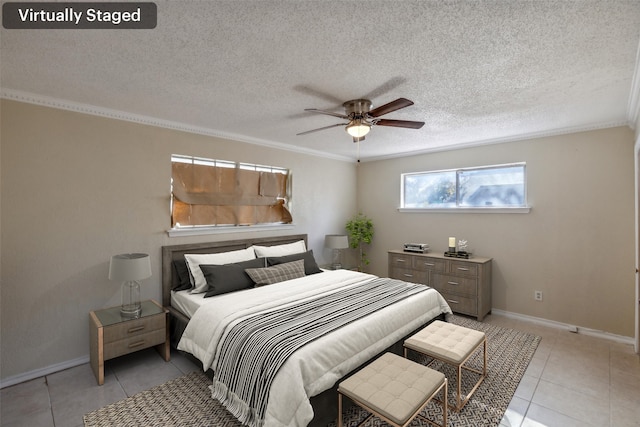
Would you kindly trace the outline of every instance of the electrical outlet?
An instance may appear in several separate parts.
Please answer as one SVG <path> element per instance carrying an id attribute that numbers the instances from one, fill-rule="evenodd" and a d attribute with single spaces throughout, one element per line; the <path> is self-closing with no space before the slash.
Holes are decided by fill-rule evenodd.
<path id="1" fill-rule="evenodd" d="M 534 299 L 537 301 L 541 301 L 543 300 L 543 296 L 542 291 L 534 291 Z"/>

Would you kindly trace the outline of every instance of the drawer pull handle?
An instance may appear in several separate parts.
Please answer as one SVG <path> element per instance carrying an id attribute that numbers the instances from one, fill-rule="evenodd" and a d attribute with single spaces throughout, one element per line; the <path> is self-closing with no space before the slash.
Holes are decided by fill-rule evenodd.
<path id="1" fill-rule="evenodd" d="M 128 328 L 128 333 L 132 333 L 140 331 L 145 329 L 145 326 L 143 325 L 141 326 L 133 327 L 129 329 Z"/>
<path id="2" fill-rule="evenodd" d="M 457 282 L 449 281 L 448 284 L 453 285 L 459 285 L 459 283 Z"/>
<path id="3" fill-rule="evenodd" d="M 396 261 L 400 263 L 406 262 L 406 260 L 404 259 L 397 259 Z"/>
<path id="4" fill-rule="evenodd" d="M 137 347 L 141 346 L 145 344 L 145 342 L 146 341 L 143 340 L 139 341 L 129 344 L 128 347 L 131 348 Z"/>
<path id="5" fill-rule="evenodd" d="M 404 276 L 407 277 L 413 277 L 413 275 L 412 274 L 404 273 Z"/>
<path id="6" fill-rule="evenodd" d="M 469 268 L 460 267 L 456 268 L 461 271 L 469 271 Z"/>
<path id="7" fill-rule="evenodd" d="M 459 304 L 459 301 L 448 299 L 447 302 L 454 304 Z"/>
<path id="8" fill-rule="evenodd" d="M 424 262 L 425 266 L 432 267 L 436 265 L 432 263 L 429 263 L 425 262 L 425 264 Z"/>

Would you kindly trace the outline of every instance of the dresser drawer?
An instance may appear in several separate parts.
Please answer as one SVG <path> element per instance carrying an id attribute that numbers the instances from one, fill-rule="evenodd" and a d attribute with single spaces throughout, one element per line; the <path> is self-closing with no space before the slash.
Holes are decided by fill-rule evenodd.
<path id="1" fill-rule="evenodd" d="M 442 292 L 458 294 L 474 297 L 477 295 L 477 279 L 461 277 L 461 276 L 444 275 L 435 273 L 433 276 L 433 282 L 431 286 Z"/>
<path id="2" fill-rule="evenodd" d="M 415 256 L 413 259 L 412 268 L 419 270 L 425 271 L 446 272 L 446 263 L 444 260 Z"/>
<path id="3" fill-rule="evenodd" d="M 161 330 L 164 332 L 166 327 L 166 314 L 161 314 L 142 318 L 126 322 L 104 327 L 104 344 L 106 345 L 110 343 L 148 333 L 152 331 Z"/>
<path id="4" fill-rule="evenodd" d="M 461 274 L 469 276 L 478 277 L 478 267 L 476 264 L 458 261 L 451 261 L 449 265 L 449 273 Z"/>
<path id="5" fill-rule="evenodd" d="M 453 312 L 461 313 L 471 315 L 477 315 L 477 298 L 470 298 L 444 292 L 440 292 L 449 305 Z"/>
<path id="6" fill-rule="evenodd" d="M 392 268 L 390 276 L 392 278 L 414 283 L 428 284 L 427 280 L 428 276 L 426 272 L 414 270 L 406 268 Z"/>
<path id="7" fill-rule="evenodd" d="M 134 336 L 104 344 L 104 359 L 107 360 L 113 358 L 146 348 L 160 344 L 165 343 L 166 337 L 166 330 L 163 328 Z"/>
<path id="8" fill-rule="evenodd" d="M 389 267 L 396 267 L 401 268 L 408 269 L 412 268 L 412 256 L 408 255 L 394 254 L 389 255 Z"/>

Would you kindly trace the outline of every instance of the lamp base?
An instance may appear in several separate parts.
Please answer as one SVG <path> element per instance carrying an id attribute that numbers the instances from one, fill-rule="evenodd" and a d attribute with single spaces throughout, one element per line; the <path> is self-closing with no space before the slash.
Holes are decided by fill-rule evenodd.
<path id="1" fill-rule="evenodd" d="M 120 313 L 122 318 L 130 319 L 139 318 L 141 314 L 140 285 L 138 281 L 127 281 L 122 284 L 122 290 L 121 288 L 122 297 Z"/>
<path id="2" fill-rule="evenodd" d="M 120 310 L 120 314 L 122 318 L 131 319 L 135 319 L 140 317 L 141 313 L 141 304 L 136 305 L 138 306 L 132 305 L 126 306 L 122 306 Z"/>

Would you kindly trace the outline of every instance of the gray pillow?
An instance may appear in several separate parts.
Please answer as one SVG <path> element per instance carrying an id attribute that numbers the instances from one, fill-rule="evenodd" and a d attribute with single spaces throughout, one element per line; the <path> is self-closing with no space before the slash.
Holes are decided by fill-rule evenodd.
<path id="1" fill-rule="evenodd" d="M 302 259 L 304 260 L 305 274 L 309 275 L 323 272 L 318 266 L 313 254 L 313 250 L 309 250 L 309 251 L 301 253 L 277 257 L 267 257 L 267 265 L 272 266 L 290 262 Z"/>
<path id="2" fill-rule="evenodd" d="M 173 269 L 178 282 L 174 284 L 172 291 L 179 291 L 191 289 L 192 285 L 190 281 L 189 272 L 186 260 L 182 259 L 183 260 L 173 260 Z"/>
<path id="3" fill-rule="evenodd" d="M 248 268 L 261 267 L 265 265 L 265 258 L 257 258 L 252 260 L 234 263 L 219 265 L 199 265 L 206 280 L 208 287 L 204 297 L 208 297 L 236 291 L 254 287 L 254 282 L 244 270 Z"/>
<path id="4" fill-rule="evenodd" d="M 259 286 L 272 284 L 305 276 L 304 264 L 304 260 L 301 259 L 296 261 L 285 263 L 270 267 L 262 268 L 251 268 L 245 270 L 254 282 L 256 287 Z"/>

